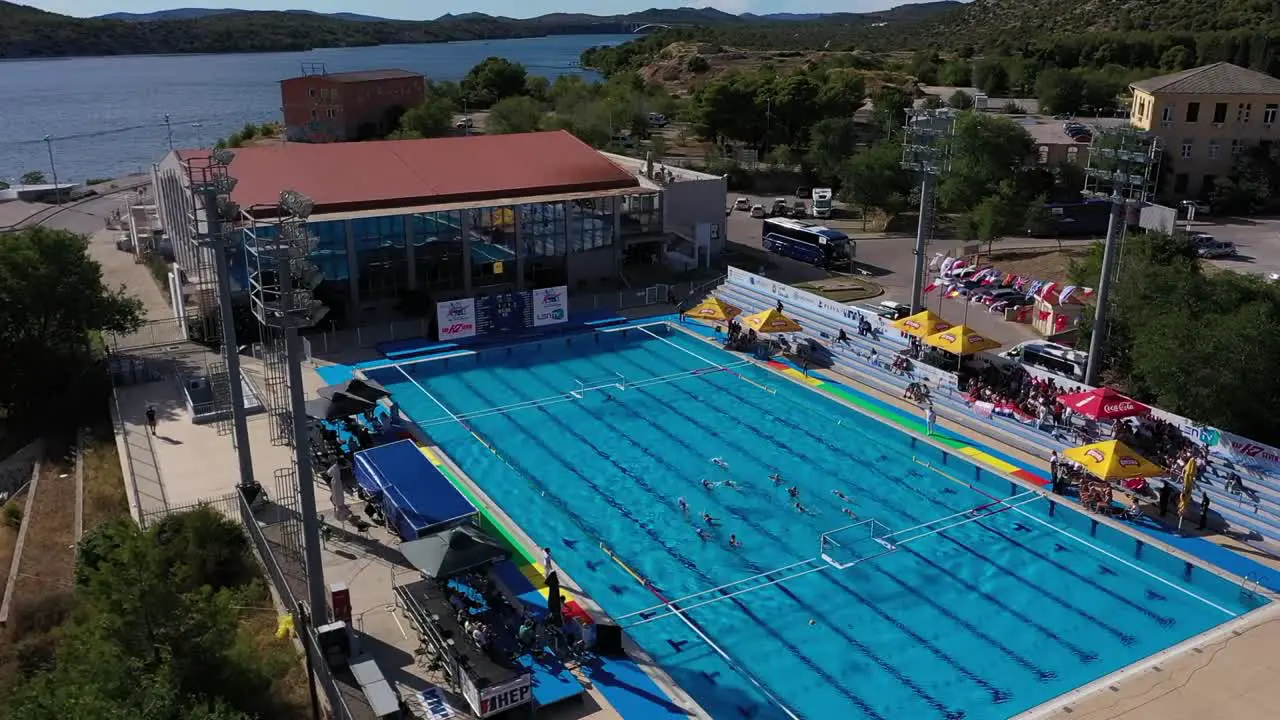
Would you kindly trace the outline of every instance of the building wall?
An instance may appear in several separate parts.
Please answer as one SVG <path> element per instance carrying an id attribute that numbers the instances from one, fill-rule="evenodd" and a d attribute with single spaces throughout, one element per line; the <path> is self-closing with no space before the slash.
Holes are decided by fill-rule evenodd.
<path id="1" fill-rule="evenodd" d="M 722 177 L 702 180 L 681 180 L 665 184 L 663 188 L 664 231 L 684 235 L 691 239 L 695 238 L 698 225 L 705 223 L 711 226 L 711 252 L 713 257 L 722 253 L 726 242 L 725 221 L 725 208 L 727 192 L 727 180 Z"/>
<path id="2" fill-rule="evenodd" d="M 281 96 L 287 136 L 290 140 L 310 142 L 348 141 L 387 134 L 395 129 L 388 121 L 390 111 L 396 107 L 403 111 L 421 103 L 425 96 L 425 78 L 419 76 L 357 82 L 339 82 L 322 75 L 286 79 L 281 82 Z"/>
<path id="3" fill-rule="evenodd" d="M 1280 95 L 1200 95 L 1152 93 L 1135 89 L 1131 116 L 1135 126 L 1150 132 L 1163 140 L 1168 166 L 1167 192 L 1174 198 L 1205 197 L 1213 190 L 1213 180 L 1229 173 L 1233 157 L 1251 146 L 1280 139 Z"/>

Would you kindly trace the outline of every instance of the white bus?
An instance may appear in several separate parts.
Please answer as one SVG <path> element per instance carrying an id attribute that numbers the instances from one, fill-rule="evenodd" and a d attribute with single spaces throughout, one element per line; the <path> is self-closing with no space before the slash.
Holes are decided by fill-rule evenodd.
<path id="1" fill-rule="evenodd" d="M 812 213 L 815 218 L 830 218 L 832 211 L 832 204 L 833 192 L 831 188 L 814 188 L 811 195 L 812 199 Z"/>
<path id="2" fill-rule="evenodd" d="M 1049 374 L 1077 382 L 1084 382 L 1089 354 L 1047 341 L 1025 341 L 1000 354 L 1001 357 L 1015 360 L 1026 366 L 1044 371 Z"/>

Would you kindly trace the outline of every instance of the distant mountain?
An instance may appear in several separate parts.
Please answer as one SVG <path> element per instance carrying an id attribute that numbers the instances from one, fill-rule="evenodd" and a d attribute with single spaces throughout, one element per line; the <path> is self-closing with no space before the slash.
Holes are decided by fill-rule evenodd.
<path id="1" fill-rule="evenodd" d="M 1280 32 L 1280 4 L 1260 0 L 1219 0 L 1215 3 L 1196 0 L 1082 0 L 974 0 L 940 23 L 936 36 L 956 38 L 975 45 L 985 42 L 1010 41 L 1015 43 L 1048 36 L 1065 36 L 1086 33 L 1138 32 L 1177 33 L 1234 32 L 1263 36 Z"/>
<path id="2" fill-rule="evenodd" d="M 177 8 L 147 13 L 138 13 L 118 12 L 97 16 L 93 19 L 116 20 L 130 22 L 147 22 L 197 19 L 213 16 L 248 12 L 242 9 L 227 8 L 223 9 L 197 8 Z M 343 12 L 337 13 L 323 13 L 302 9 L 283 11 L 288 13 L 317 15 L 355 22 L 386 22 L 387 18 Z"/>

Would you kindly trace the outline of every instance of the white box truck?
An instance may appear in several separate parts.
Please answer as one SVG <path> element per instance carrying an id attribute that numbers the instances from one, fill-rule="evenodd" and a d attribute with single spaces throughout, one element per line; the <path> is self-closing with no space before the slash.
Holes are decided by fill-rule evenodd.
<path id="1" fill-rule="evenodd" d="M 812 213 L 815 218 L 825 219 L 831 217 L 833 192 L 831 188 L 814 188 L 812 191 Z"/>

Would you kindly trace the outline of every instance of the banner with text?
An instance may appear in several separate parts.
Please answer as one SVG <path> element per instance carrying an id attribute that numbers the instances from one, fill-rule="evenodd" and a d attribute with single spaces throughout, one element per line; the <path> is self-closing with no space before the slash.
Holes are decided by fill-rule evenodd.
<path id="1" fill-rule="evenodd" d="M 532 291 L 532 326 L 537 327 L 564 323 L 568 321 L 567 299 L 567 285 L 549 288 L 537 289 Z"/>
<path id="2" fill-rule="evenodd" d="M 511 681 L 494 686 L 487 687 L 481 691 L 478 712 L 479 718 L 485 718 L 527 703 L 532 701 L 531 675 L 524 675 Z"/>
<path id="3" fill-rule="evenodd" d="M 441 341 L 457 340 L 473 337 L 477 334 L 476 313 L 475 299 L 468 298 L 464 299 L 446 301 L 438 303 L 437 318 L 439 331 L 438 336 Z"/>

